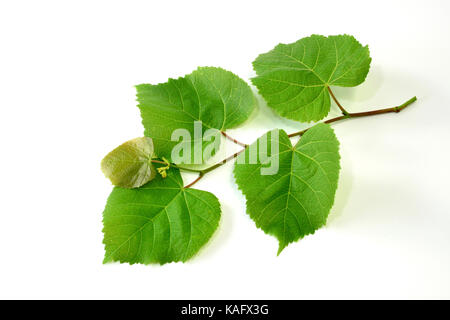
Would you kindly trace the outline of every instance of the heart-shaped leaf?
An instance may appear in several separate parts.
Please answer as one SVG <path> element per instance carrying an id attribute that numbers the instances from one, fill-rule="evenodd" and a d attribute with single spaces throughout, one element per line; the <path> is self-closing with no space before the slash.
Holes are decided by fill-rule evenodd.
<path id="1" fill-rule="evenodd" d="M 323 119 L 330 112 L 330 95 L 327 89 L 331 86 L 354 87 L 364 82 L 369 70 L 371 60 L 368 47 L 363 47 L 353 36 L 343 35 L 325 37 L 317 35 L 313 35 L 290 44 L 279 44 L 272 50 L 257 57 L 253 64 L 254 69 L 258 75 L 252 81 L 271 108 L 283 117 L 304 122 L 317 121 Z"/>
<path id="2" fill-rule="evenodd" d="M 279 254 L 290 243 L 314 232 L 325 224 L 330 210 L 333 204 L 340 168 L 339 144 L 332 129 L 327 124 L 318 124 L 307 131 L 294 148 L 284 130 L 275 130 L 266 134 L 260 138 L 238 157 L 234 170 L 234 173 L 238 187 L 242 190 L 247 200 L 247 212 L 254 221 L 257 227 L 262 229 L 265 233 L 273 235 L 279 240 Z M 266 160 L 251 164 L 249 159 L 254 158 L 251 154 L 253 150 L 261 149 L 263 145 L 271 145 L 270 154 Z M 279 171 L 275 174 L 261 174 L 261 168 L 272 162 L 278 162 Z"/>
<path id="3" fill-rule="evenodd" d="M 177 169 L 171 168 L 168 173 L 168 177 L 164 179 L 159 175 L 151 182 L 138 189 L 126 189 L 117 187 L 112 191 L 103 214 L 105 254 L 104 262 L 120 261 L 132 264 L 137 263 L 147 264 L 154 263 L 164 264 L 170 262 L 185 261 L 195 255 L 210 238 L 217 228 L 220 218 L 220 205 L 216 197 L 211 193 L 199 190 L 184 188 L 182 179 Z"/>
<path id="4" fill-rule="evenodd" d="M 184 77 L 176 79 L 171 79 L 166 83 L 156 85 L 144 84 L 136 86 L 139 105 L 146 136 L 152 137 L 157 155 L 171 160 L 171 153 L 173 148 L 178 142 L 171 139 L 173 132 L 177 129 L 186 129 L 190 136 L 191 142 L 200 142 L 206 129 L 224 130 L 238 126 L 246 120 L 255 108 L 256 102 L 252 91 L 246 82 L 234 74 L 221 68 L 203 67 Z M 197 120 L 202 122 L 200 133 L 194 129 L 194 124 Z M 192 148 L 192 158 L 200 150 Z M 207 144 L 203 141 L 203 148 Z"/>

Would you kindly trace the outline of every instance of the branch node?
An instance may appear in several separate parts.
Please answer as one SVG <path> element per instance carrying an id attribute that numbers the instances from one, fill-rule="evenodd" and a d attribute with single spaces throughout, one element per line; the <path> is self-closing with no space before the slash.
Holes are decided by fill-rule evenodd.
<path id="1" fill-rule="evenodd" d="M 339 108 L 344 116 L 350 115 L 349 114 L 345 109 L 340 103 L 337 99 L 329 86 L 327 86 L 327 88 L 332 98 L 335 102 L 336 104 Z"/>
<path id="2" fill-rule="evenodd" d="M 233 138 L 227 134 L 223 131 L 221 131 L 221 134 L 226 138 L 236 144 L 246 148 L 248 145 L 237 140 Z"/>

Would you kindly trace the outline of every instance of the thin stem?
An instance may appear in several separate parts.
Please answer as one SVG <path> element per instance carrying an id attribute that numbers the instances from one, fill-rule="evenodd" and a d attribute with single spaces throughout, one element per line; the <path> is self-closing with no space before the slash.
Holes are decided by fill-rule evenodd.
<path id="1" fill-rule="evenodd" d="M 167 165 L 167 163 L 162 161 L 152 159 L 151 162 L 154 163 L 162 164 Z"/>
<path id="2" fill-rule="evenodd" d="M 409 100 L 401 105 L 391 108 L 381 109 L 367 112 L 353 113 L 348 113 L 338 117 L 327 120 L 323 122 L 328 124 L 342 120 L 352 118 L 371 116 L 380 114 L 393 113 L 398 113 L 417 100 L 418 98 L 414 97 Z M 198 172 L 199 176 L 192 182 L 184 188 L 190 188 L 201 179 L 209 172 L 214 170 L 237 157 L 240 154 L 246 150 L 248 146 L 243 144 L 244 148 L 241 150 L 230 156 L 218 163 L 207 168 L 202 170 L 198 170 L 179 167 L 171 163 L 171 165 L 181 170 L 191 171 L 194 172 Z M 288 135 L 290 137 L 301 136 L 311 128 L 308 128 L 301 131 L 293 133 Z M 165 162 L 159 161 L 151 161 L 153 162 L 165 164 Z"/>
<path id="3" fill-rule="evenodd" d="M 170 166 L 182 170 L 192 172 L 199 173 L 203 171 L 204 170 L 197 169 L 193 169 L 189 168 L 181 167 L 173 163 L 170 163 Z M 154 163 L 162 164 L 167 165 L 169 164 L 169 163 L 157 160 L 153 160 L 152 158 L 151 162 Z"/>
<path id="4" fill-rule="evenodd" d="M 203 171 L 205 174 L 221 166 L 237 157 L 239 154 L 246 150 L 246 149 L 248 146 L 243 149 L 230 156 L 218 163 L 214 165 L 203 170 Z"/>
<path id="5" fill-rule="evenodd" d="M 189 188 L 191 187 L 201 179 L 204 175 L 204 173 L 200 172 L 199 176 L 192 182 L 183 188 Z"/>
<path id="6" fill-rule="evenodd" d="M 409 100 L 401 105 L 396 107 L 383 109 L 366 112 L 352 113 L 351 112 L 350 117 L 362 117 L 375 115 L 389 113 L 393 112 L 398 113 L 417 100 L 417 99 L 418 98 L 414 97 Z"/>
<path id="7" fill-rule="evenodd" d="M 171 164 L 171 166 L 172 166 L 179 169 L 180 170 L 196 173 L 200 173 L 203 171 L 199 169 L 194 169 L 183 167 L 181 167 L 177 165 Z"/>
<path id="8" fill-rule="evenodd" d="M 221 133 L 224 137 L 228 139 L 234 143 L 239 145 L 243 147 L 247 147 L 248 145 L 237 140 L 228 135 L 223 131 L 221 131 Z"/>
<path id="9" fill-rule="evenodd" d="M 409 100 L 401 105 L 391 108 L 381 109 L 372 111 L 355 113 L 349 113 L 345 115 L 324 121 L 324 123 L 330 124 L 331 123 L 346 119 L 353 118 L 372 116 L 381 114 L 392 113 L 398 113 L 417 100 L 417 99 L 418 98 L 414 97 Z M 311 128 L 308 128 L 301 131 L 296 132 L 288 135 L 290 137 L 300 136 L 310 129 Z"/>
<path id="10" fill-rule="evenodd" d="M 198 178 L 184 188 L 189 188 L 193 186 L 196 183 L 206 174 L 211 171 L 212 171 L 221 166 L 237 157 L 239 154 L 246 150 L 247 147 L 245 147 L 245 148 L 228 157 L 220 162 L 205 169 L 201 171 L 198 177 Z"/>
<path id="11" fill-rule="evenodd" d="M 330 87 L 328 86 L 327 88 L 332 98 L 335 102 L 343 114 L 344 116 L 349 114 L 345 109 L 339 102 L 332 91 Z"/>

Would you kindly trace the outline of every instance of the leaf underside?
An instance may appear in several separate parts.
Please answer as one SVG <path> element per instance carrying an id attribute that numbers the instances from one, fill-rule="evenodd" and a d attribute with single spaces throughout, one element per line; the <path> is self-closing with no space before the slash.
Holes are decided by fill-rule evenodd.
<path id="1" fill-rule="evenodd" d="M 202 121 L 203 127 L 203 132 L 208 129 L 226 130 L 240 125 L 250 116 L 256 105 L 256 100 L 251 89 L 246 82 L 234 74 L 221 68 L 207 67 L 201 67 L 190 74 L 178 79 L 171 79 L 166 83 L 156 85 L 142 84 L 137 86 L 137 98 L 146 135 L 153 139 L 157 156 L 163 156 L 170 160 L 172 148 L 179 142 L 170 141 L 173 130 L 181 128 L 188 130 L 193 140 L 199 140 L 194 134 L 194 121 Z"/>
<path id="2" fill-rule="evenodd" d="M 313 35 L 289 44 L 279 44 L 272 50 L 257 57 L 253 64 L 254 69 L 257 75 L 252 81 L 266 101 L 268 105 L 280 115 L 287 118 L 303 122 L 318 121 L 326 117 L 330 110 L 330 96 L 327 88 L 331 86 L 354 87 L 364 82 L 369 70 L 371 60 L 368 47 L 364 47 L 352 36 L 346 35 L 328 36 Z"/>
<path id="3" fill-rule="evenodd" d="M 101 167 L 106 177 L 110 179 L 113 185 L 128 188 L 136 188 L 143 185 L 155 177 L 155 172 L 154 167 L 151 162 L 153 154 L 153 143 L 151 138 L 145 137 L 133 139 L 124 143 L 112 151 L 102 160 Z"/>
<path id="4" fill-rule="evenodd" d="M 314 232 L 326 223 L 327 218 L 333 203 L 338 181 L 340 167 L 339 144 L 333 131 L 328 124 L 318 124 L 306 132 L 297 144 L 293 147 L 286 133 L 282 130 L 278 130 L 279 151 L 277 153 L 272 151 L 269 158 L 275 161 L 279 161 L 279 172 L 274 175 L 261 175 L 260 170 L 264 165 L 259 162 L 255 164 L 248 164 L 249 152 L 251 147 L 239 156 L 235 165 L 234 172 L 237 185 L 241 189 L 247 200 L 247 212 L 258 228 L 262 229 L 265 233 L 275 236 L 279 242 L 279 254 L 288 244 Z M 268 135 L 271 140 L 274 130 L 260 138 L 253 145 L 257 144 Z M 248 160 L 244 164 L 242 157 Z"/>
<path id="5" fill-rule="evenodd" d="M 183 182 L 178 170 L 171 168 L 165 180 L 158 175 L 149 183 L 138 189 L 126 189 L 117 187 L 112 191 L 103 214 L 105 254 L 104 263 L 116 261 L 133 264 L 138 263 L 147 264 L 156 263 L 163 264 L 171 262 L 186 261 L 197 253 L 203 245 L 207 243 L 217 228 L 220 220 L 220 205 L 216 197 L 211 193 L 199 190 L 183 188 Z"/>

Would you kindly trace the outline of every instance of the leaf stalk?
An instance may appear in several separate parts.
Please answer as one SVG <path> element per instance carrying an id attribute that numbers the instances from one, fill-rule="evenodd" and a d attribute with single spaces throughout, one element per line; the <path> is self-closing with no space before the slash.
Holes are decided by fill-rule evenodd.
<path id="1" fill-rule="evenodd" d="M 327 88 L 332 98 L 335 102 L 336 104 L 339 108 L 344 116 L 348 115 L 349 114 L 345 109 L 340 103 L 335 96 L 333 92 L 329 86 L 327 86 Z"/>

